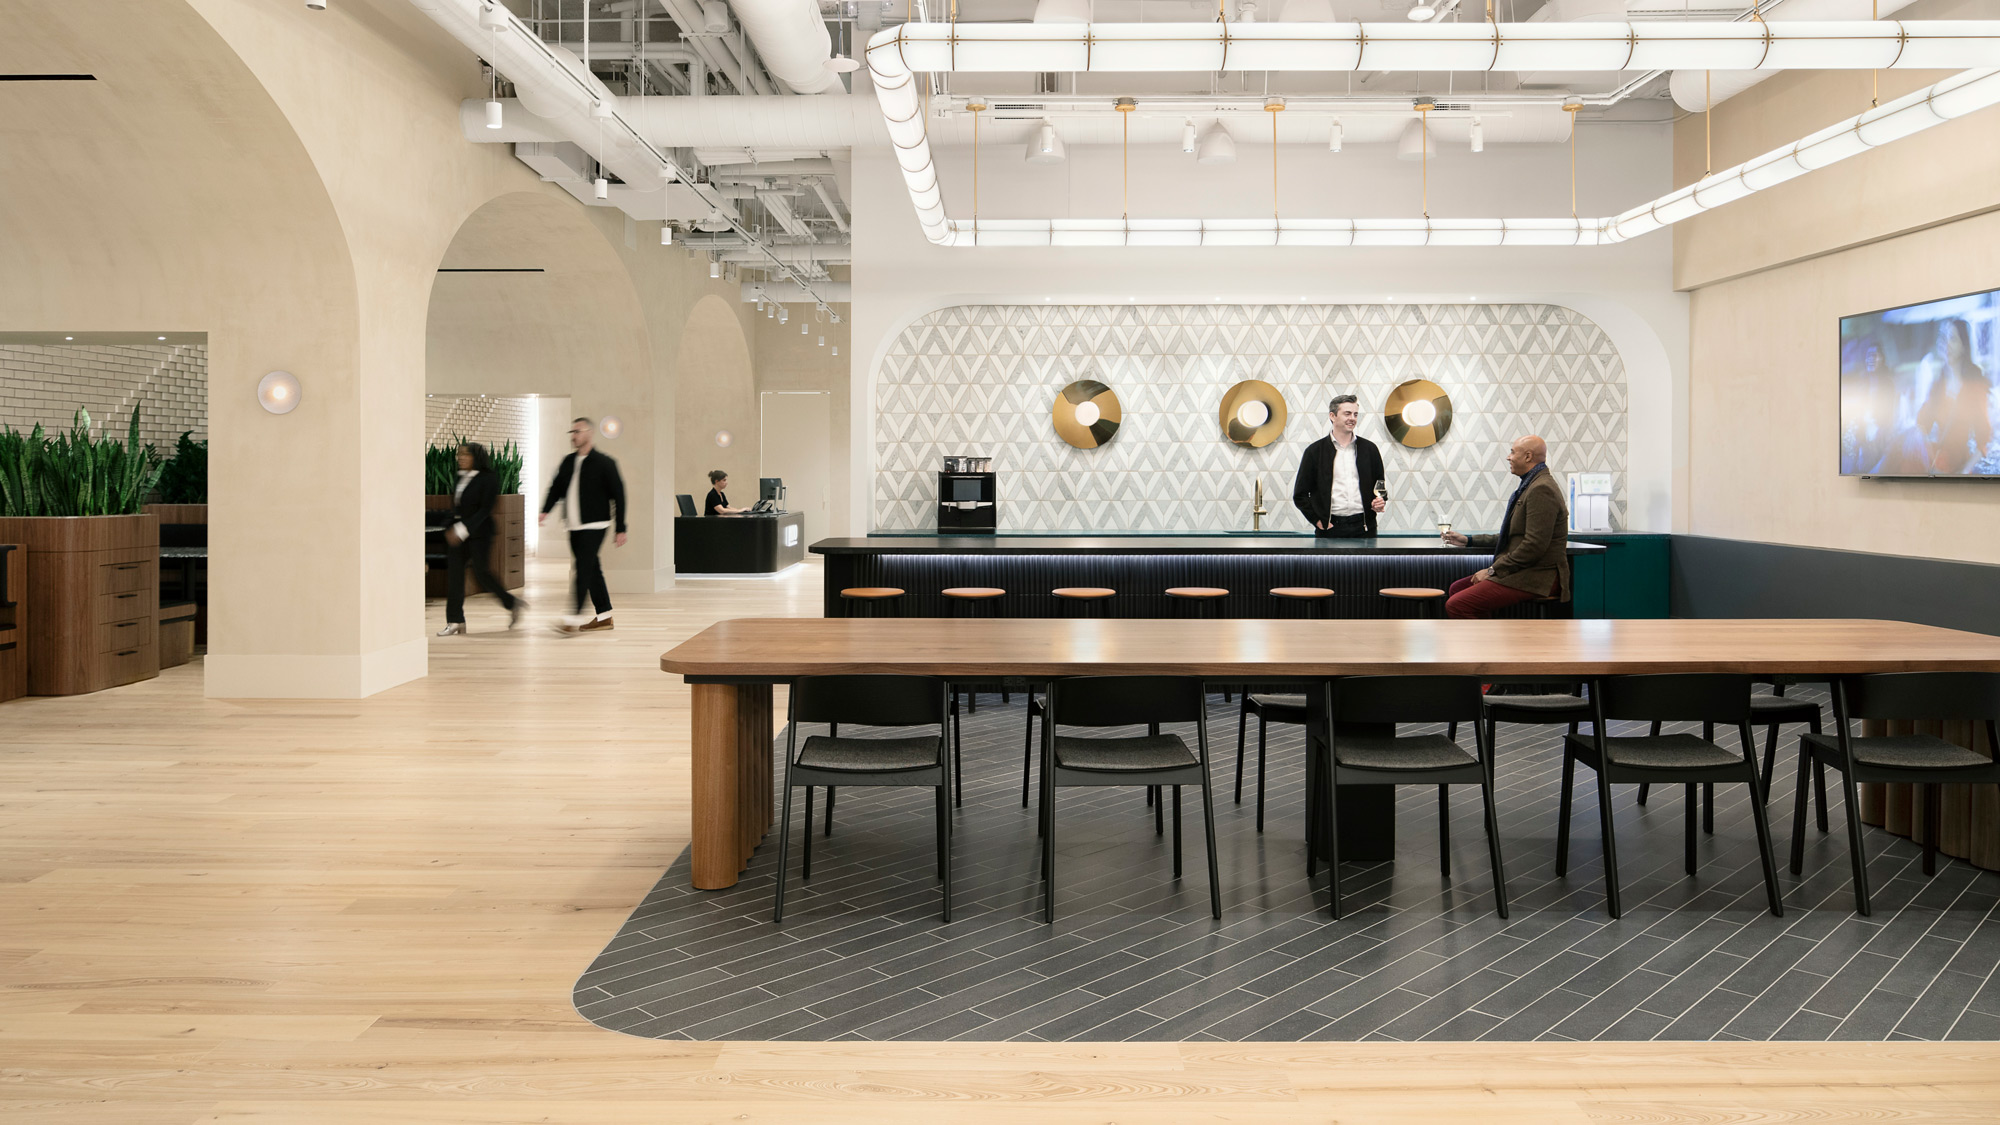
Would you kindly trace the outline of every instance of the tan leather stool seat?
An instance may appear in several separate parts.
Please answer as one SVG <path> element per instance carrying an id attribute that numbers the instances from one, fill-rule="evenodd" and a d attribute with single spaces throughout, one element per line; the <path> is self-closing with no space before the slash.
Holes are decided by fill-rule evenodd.
<path id="1" fill-rule="evenodd" d="M 1051 590 L 1052 595 L 1056 597 L 1077 600 L 1095 600 L 1113 597 L 1117 594 L 1114 589 L 1095 587 L 1067 587 Z"/>
<path id="2" fill-rule="evenodd" d="M 1231 592 L 1223 588 L 1201 587 L 1176 587 L 1167 589 L 1165 593 L 1170 597 L 1190 599 L 1212 599 L 1226 597 Z"/>
<path id="3" fill-rule="evenodd" d="M 1445 597 L 1446 592 L 1442 589 L 1415 587 L 1391 587 L 1378 590 L 1378 594 L 1382 597 L 1412 600 L 1421 600 L 1441 598 Z"/>
<path id="4" fill-rule="evenodd" d="M 889 587 L 858 587 L 841 589 L 841 597 L 859 600 L 878 600 L 899 597 L 905 594 L 904 589 Z"/>
<path id="5" fill-rule="evenodd" d="M 1281 598 L 1300 600 L 1315 600 L 1333 597 L 1335 593 L 1332 589 L 1313 587 L 1278 587 L 1269 590 L 1270 595 Z"/>
<path id="6" fill-rule="evenodd" d="M 942 597 L 966 600 L 985 600 L 1005 596 L 1006 590 L 998 588 L 976 587 L 961 587 L 941 590 Z"/>

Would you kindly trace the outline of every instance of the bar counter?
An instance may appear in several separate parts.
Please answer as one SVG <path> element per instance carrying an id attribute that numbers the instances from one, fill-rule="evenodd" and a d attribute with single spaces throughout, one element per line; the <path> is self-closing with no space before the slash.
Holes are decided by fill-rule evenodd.
<path id="1" fill-rule="evenodd" d="M 1274 599 L 1267 592 L 1274 587 L 1309 586 L 1335 590 L 1327 615 L 1343 619 L 1410 616 L 1410 604 L 1390 604 L 1376 593 L 1387 586 L 1443 588 L 1490 563 L 1491 553 L 1447 546 L 1435 535 L 1387 535 L 1373 539 L 1323 539 L 1295 533 L 1058 534 L 945 535 L 904 533 L 818 540 L 809 550 L 825 559 L 824 617 L 851 616 L 854 608 L 838 592 L 847 587 L 894 587 L 906 590 L 899 612 L 907 617 L 951 617 L 964 608 L 941 597 L 940 590 L 962 586 L 996 587 L 1009 591 L 990 611 L 1001 617 L 1065 617 L 1077 609 L 1049 595 L 1058 586 L 1101 586 L 1119 591 L 1104 607 L 1104 617 L 1167 618 L 1193 614 L 1196 608 L 1166 597 L 1164 590 L 1178 586 L 1209 586 L 1231 590 L 1210 609 L 1215 617 L 1248 619 L 1316 615 L 1320 607 Z M 1602 617 L 1601 546 L 1570 543 L 1576 617 Z M 1521 606 L 1513 615 L 1532 616 L 1535 610 Z"/>

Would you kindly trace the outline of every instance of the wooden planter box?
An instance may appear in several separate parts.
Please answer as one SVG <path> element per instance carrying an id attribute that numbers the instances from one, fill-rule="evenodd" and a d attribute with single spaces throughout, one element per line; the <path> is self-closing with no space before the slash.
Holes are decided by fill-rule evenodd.
<path id="1" fill-rule="evenodd" d="M 27 694 L 26 627 L 28 621 L 27 590 L 27 551 L 23 545 L 0 543 L 0 703 Z"/>
<path id="2" fill-rule="evenodd" d="M 525 495 L 501 495 L 496 502 L 493 519 L 495 526 L 492 551 L 488 561 L 493 572 L 511 591 L 525 587 Z M 446 572 L 445 543 L 441 533 L 427 536 L 426 557 L 426 597 L 445 597 Z M 447 495 L 426 495 L 425 508 L 427 512 L 449 511 L 452 498 Z M 467 574 L 467 595 L 484 591 L 477 578 Z"/>
<path id="3" fill-rule="evenodd" d="M 28 691 L 36 695 L 81 694 L 157 676 L 159 670 L 157 640 L 158 520 L 150 514 L 89 517 L 0 517 L 0 541 L 24 544 L 29 561 L 26 603 Z"/>

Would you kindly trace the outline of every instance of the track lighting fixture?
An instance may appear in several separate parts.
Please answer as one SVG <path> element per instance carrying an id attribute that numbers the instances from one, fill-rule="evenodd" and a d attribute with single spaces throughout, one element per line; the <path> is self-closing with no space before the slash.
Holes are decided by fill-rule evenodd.
<path id="1" fill-rule="evenodd" d="M 839 350 L 837 345 L 834 345 L 830 350 L 832 356 L 837 357 L 839 356 Z"/>
<path id="2" fill-rule="evenodd" d="M 305 0 L 305 7 L 310 10 L 321 11 L 325 10 L 327 6 L 327 0 Z"/>
<path id="3" fill-rule="evenodd" d="M 608 188 L 608 179 L 600 174 L 593 182 L 593 188 L 594 198 L 599 201 L 608 200 L 609 195 Z"/>
<path id="4" fill-rule="evenodd" d="M 1342 151 L 1344 136 L 1343 126 L 1339 119 L 1335 118 L 1332 123 L 1330 132 L 1328 148 L 1330 152 L 1338 153 Z"/>
<path id="5" fill-rule="evenodd" d="M 1483 122 L 1476 117 L 1472 122 L 1470 128 L 1470 148 L 1472 152 L 1477 153 L 1483 152 L 1484 143 L 1483 130 Z"/>
<path id="6" fill-rule="evenodd" d="M 489 129 L 499 129 L 503 127 L 503 103 L 497 99 L 490 99 L 485 102 L 485 127 Z"/>
<path id="7" fill-rule="evenodd" d="M 780 305 L 778 312 L 778 320 L 781 325 L 788 321 L 788 309 Z"/>
<path id="8" fill-rule="evenodd" d="M 720 279 L 722 275 L 722 264 L 718 258 L 711 257 L 709 268 L 709 275 L 711 279 Z"/>
<path id="9" fill-rule="evenodd" d="M 1233 139 L 1218 121 L 1210 126 L 1201 136 L 1197 148 L 1196 158 L 1198 163 L 1205 165 L 1234 163 L 1236 151 Z"/>
<path id="10" fill-rule="evenodd" d="M 673 245 L 673 232 L 671 224 L 663 223 L 660 230 L 660 245 L 664 247 Z"/>
<path id="11" fill-rule="evenodd" d="M 765 310 L 765 300 L 760 290 L 755 302 L 755 306 L 757 310 L 761 312 Z"/>
<path id="12" fill-rule="evenodd" d="M 818 346 L 825 347 L 826 345 L 826 337 L 822 335 L 818 337 Z"/>
<path id="13" fill-rule="evenodd" d="M 807 322 L 802 320 L 801 329 L 801 335 L 806 335 L 810 334 L 810 324 Z"/>
<path id="14" fill-rule="evenodd" d="M 1181 140 L 1181 152 L 1191 154 L 1195 152 L 1197 143 L 1196 130 L 1193 122 L 1190 118 L 1184 123 Z"/>
<path id="15" fill-rule="evenodd" d="M 479 18 L 479 24 L 481 28 L 490 32 L 495 32 L 507 29 L 510 23 L 508 13 L 497 0 L 489 0 L 486 4 L 482 5 Z"/>
<path id="16" fill-rule="evenodd" d="M 1051 122 L 1044 121 L 1037 130 L 1033 139 L 1027 147 L 1026 158 L 1027 162 L 1045 164 L 1062 162 L 1066 157 L 1065 145 Z"/>
<path id="17" fill-rule="evenodd" d="M 607 101 L 593 101 L 590 114 L 593 119 L 606 120 L 613 118 L 614 113 L 613 106 Z"/>

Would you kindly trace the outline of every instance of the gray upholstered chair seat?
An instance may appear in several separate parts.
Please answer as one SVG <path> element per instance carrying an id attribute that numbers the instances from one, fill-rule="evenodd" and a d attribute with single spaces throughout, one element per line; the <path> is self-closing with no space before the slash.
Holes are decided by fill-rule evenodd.
<path id="1" fill-rule="evenodd" d="M 1571 694 L 1543 694 L 1539 695 L 1489 695 L 1483 700 L 1488 710 L 1508 710 L 1538 714 L 1576 711 L 1588 713 L 1591 705 L 1583 697 Z"/>
<path id="2" fill-rule="evenodd" d="M 942 741 L 934 736 L 891 738 L 852 738 L 815 735 L 809 737 L 797 760 L 801 768 L 862 773 L 894 772 L 933 768 L 940 764 Z"/>
<path id="3" fill-rule="evenodd" d="M 1257 693 L 1249 697 L 1262 711 L 1266 721 L 1302 725 L 1307 723 L 1308 707 L 1305 695 L 1293 695 Z"/>
<path id="4" fill-rule="evenodd" d="M 1766 694 L 1756 694 L 1751 697 L 1750 704 L 1754 722 L 1761 724 L 1776 722 L 1807 722 L 1820 716 L 1820 706 L 1810 699 L 1790 698 Z"/>
<path id="5" fill-rule="evenodd" d="M 1653 769 L 1700 769 L 1743 765 L 1743 756 L 1691 734 L 1671 734 L 1654 737 L 1609 737 L 1604 740 L 1606 752 L 1615 764 L 1629 767 Z M 1571 735 L 1570 740 L 1588 752 L 1594 749 L 1593 739 L 1584 735 Z"/>
<path id="6" fill-rule="evenodd" d="M 1336 752 L 1340 765 L 1352 768 L 1395 771 L 1448 769 L 1478 764 L 1474 756 L 1443 735 L 1408 736 L 1396 738 L 1342 736 L 1336 731 L 1335 738 Z"/>
<path id="7" fill-rule="evenodd" d="M 1057 736 L 1054 747 L 1057 764 L 1062 769 L 1108 773 L 1172 769 L 1199 766 L 1199 760 L 1179 735 L 1163 735 L 1114 738 L 1090 738 Z"/>
<path id="8" fill-rule="evenodd" d="M 1930 735 L 1911 734 L 1851 738 L 1851 744 L 1855 757 L 1862 764 L 1885 768 L 1921 770 L 1957 769 L 1990 765 L 1992 760 L 1981 754 Z M 1806 734 L 1806 740 L 1838 756 L 1838 736 L 1833 734 Z"/>

